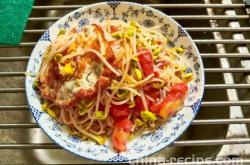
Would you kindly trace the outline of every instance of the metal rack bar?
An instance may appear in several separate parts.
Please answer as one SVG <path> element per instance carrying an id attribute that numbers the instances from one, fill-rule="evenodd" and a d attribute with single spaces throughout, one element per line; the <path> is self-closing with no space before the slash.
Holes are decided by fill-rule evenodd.
<path id="1" fill-rule="evenodd" d="M 202 146 L 215 145 L 234 144 L 246 144 L 250 143 L 250 139 L 246 138 L 247 139 L 220 139 L 202 140 L 189 140 L 177 141 L 173 142 L 170 146 L 174 147 L 187 146 Z M 1 145 L 0 143 L 0 149 L 61 149 L 61 147 L 53 143 L 14 143 L 10 144 L 6 143 L 2 143 Z"/>
<path id="2" fill-rule="evenodd" d="M 199 27 L 186 27 L 185 29 L 189 32 L 216 32 L 214 31 L 221 32 L 246 32 L 250 31 L 250 27 L 243 27 L 237 28 L 221 27 L 215 28 Z M 28 34 L 38 34 L 43 33 L 47 30 L 45 29 L 28 29 L 23 31 L 25 32 L 23 33 Z"/>
<path id="3" fill-rule="evenodd" d="M 187 146 L 204 146 L 238 144 L 250 144 L 250 138 L 232 139 L 207 139 L 201 140 L 178 140 L 171 144 L 172 147 Z M 245 4 L 242 3 L 238 4 L 144 4 L 156 8 L 170 8 L 174 9 L 181 8 L 188 8 L 190 9 L 195 8 L 238 9 L 245 9 Z M 171 17 L 177 20 L 185 20 L 189 21 L 200 20 L 224 20 L 228 21 L 233 20 L 249 20 L 249 15 L 244 14 L 235 16 L 221 15 L 193 15 L 197 13 L 186 15 L 172 15 Z M 250 124 L 250 118 L 236 119 L 227 118 L 197 119 L 193 120 L 192 124 L 193 126 L 218 125 L 241 124 Z M 20 150 L 31 149 L 61 149 L 61 147 L 53 143 L 0 143 L 0 149 L 16 149 Z M 225 32 L 230 35 L 236 32 L 244 33 L 245 32 L 250 32 L 250 27 L 240 27 L 236 28 L 230 27 L 200 27 L 201 25 L 197 27 L 184 27 L 189 32 L 196 32 L 190 34 L 203 33 L 208 32 L 209 34 L 212 32 Z M 216 110 L 216 107 L 241 106 L 250 106 L 250 100 L 232 101 L 218 101 L 214 98 L 215 101 L 203 101 L 201 104 L 202 107 L 215 107 L 212 109 Z M 250 43 L 250 39 L 243 40 L 225 39 L 220 40 L 212 39 L 203 39 L 201 37 L 194 40 L 196 44 L 220 44 L 245 45 Z M 208 60 L 213 60 L 207 58 L 235 58 L 246 59 L 250 58 L 250 53 L 243 54 L 235 53 L 205 53 L 201 53 L 202 58 Z M 221 84 L 205 84 L 205 90 L 219 89 L 223 90 L 228 89 L 244 89 L 248 90 L 250 88 L 250 84 L 245 83 L 233 84 Z M 11 123 L 11 121 L 7 121 L 7 122 L 0 124 L 0 129 L 32 129 L 36 128 L 40 129 L 36 123 L 29 123 L 30 121 L 19 123 Z M 61 5 L 39 6 L 33 6 L 33 10 L 41 11 L 50 10 L 65 10 L 69 11 L 86 5 Z M 250 68 L 205 68 L 206 73 L 250 73 Z M 5 56 L 0 57 L 0 62 L 12 62 L 17 61 L 26 62 L 29 58 L 29 54 L 15 54 L 9 58 L 7 54 Z M 11 105 L 0 105 L 0 111 L 24 111 L 28 112 L 28 105 L 13 105 L 9 103 Z M 47 22 L 53 22 L 61 18 L 59 14 L 54 17 L 30 17 L 28 21 L 35 23 L 40 21 Z M 36 45 L 37 42 L 30 42 L 33 40 L 28 40 L 15 47 L 11 45 L 0 46 L 0 48 L 31 48 Z M 17 87 L 13 88 L 9 87 L 5 88 L 0 88 L 0 93 L 25 93 L 25 87 Z M 36 36 L 40 35 L 46 31 L 46 29 L 27 29 L 24 31 L 25 35 L 32 35 Z M 0 77 L 11 76 L 25 76 L 25 72 L 21 72 L 12 71 L 8 72 L 0 72 Z M 250 162 L 247 158 L 238 162 Z M 202 163 L 193 161 L 189 164 L 197 164 Z M 211 164 L 209 161 L 204 163 Z"/>
<path id="4" fill-rule="evenodd" d="M 9 111 L 10 110 L 27 110 L 28 108 L 28 106 L 26 105 L 5 105 L 7 106 L 3 105 L 0 105 L 0 111 L 5 110 Z"/>
<path id="5" fill-rule="evenodd" d="M 235 4 L 231 5 L 223 4 L 144 4 L 144 5 L 156 8 L 192 8 L 196 7 L 203 8 L 244 8 L 245 6 L 245 4 Z M 87 5 L 53 5 L 49 6 L 33 6 L 33 9 L 38 10 L 64 10 L 75 9 L 86 6 Z"/>
<path id="6" fill-rule="evenodd" d="M 208 73 L 241 73 L 245 72 L 243 73 L 248 73 L 250 72 L 250 68 L 205 68 L 204 71 Z M 26 75 L 25 72 L 0 72 L 0 76 L 24 76 Z"/>
<path id="7" fill-rule="evenodd" d="M 245 20 L 249 19 L 249 16 L 247 15 L 228 16 L 224 15 L 216 15 L 212 16 L 204 15 L 170 15 L 173 19 L 180 20 L 211 20 L 211 19 L 214 20 Z M 56 21 L 62 17 L 31 17 L 27 20 L 30 21 Z"/>
<path id="8" fill-rule="evenodd" d="M 192 125 L 211 125 L 226 124 L 249 124 L 250 122 L 250 118 L 246 118 L 242 119 L 206 119 L 194 120 L 192 121 Z M 6 123 L 4 124 L 0 124 L 0 129 L 20 129 L 37 128 L 41 128 L 35 123 Z"/>
<path id="9" fill-rule="evenodd" d="M 7 61 L 27 61 L 29 58 L 29 56 L 15 56 L 13 57 L 0 57 L 0 62 Z"/>
<path id="10" fill-rule="evenodd" d="M 0 93 L 20 93 L 21 91 L 21 93 L 25 92 L 25 88 L 0 88 Z"/>
<path id="11" fill-rule="evenodd" d="M 201 53 L 202 58 L 250 58 L 250 54 L 246 54 L 232 53 L 224 53 L 226 54 L 218 53 Z M 14 56 L 12 57 L 0 57 L 0 62 L 9 61 L 27 61 L 29 58 L 29 56 Z"/>
<path id="12" fill-rule="evenodd" d="M 225 39 L 221 40 L 205 39 L 207 40 L 203 39 L 203 40 L 194 39 L 193 41 L 197 44 L 250 44 L 250 39 L 242 40 Z M 2 47 L 29 47 L 34 46 L 38 43 L 36 42 L 23 42 L 18 45 L 0 45 L 0 49 Z"/>
<path id="13" fill-rule="evenodd" d="M 228 106 L 250 106 L 250 100 L 246 100 L 242 101 L 203 101 L 201 104 L 202 107 L 211 107 Z M 0 111 L 9 110 L 27 110 L 28 108 L 28 106 L 26 105 L 11 105 L 13 106 L 7 105 L 0 105 Z"/>
<path id="14" fill-rule="evenodd" d="M 245 89 L 250 88 L 250 84 L 206 84 L 205 87 L 205 89 Z M 25 92 L 25 88 L 0 88 L 0 93 L 17 93 L 15 92 L 21 93 Z"/>

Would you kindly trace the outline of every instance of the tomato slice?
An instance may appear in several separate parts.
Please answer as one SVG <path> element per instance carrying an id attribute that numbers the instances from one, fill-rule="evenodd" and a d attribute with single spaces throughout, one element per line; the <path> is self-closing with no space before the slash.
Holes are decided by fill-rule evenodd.
<path id="1" fill-rule="evenodd" d="M 165 119 L 171 116 L 178 111 L 178 110 L 182 105 L 184 100 L 182 99 L 184 98 L 180 98 L 178 99 L 177 99 L 173 101 L 167 102 L 166 104 L 162 105 L 161 109 L 159 113 L 160 116 Z"/>
<path id="2" fill-rule="evenodd" d="M 114 119 L 115 120 L 124 119 L 122 118 L 127 118 L 129 116 L 130 112 L 130 110 L 127 104 L 123 104 L 125 105 L 111 105 L 109 113 L 110 113 L 110 114 Z"/>
<path id="3" fill-rule="evenodd" d="M 144 76 L 147 76 L 154 72 L 153 65 L 154 63 L 151 52 L 149 49 L 145 50 L 141 49 L 137 49 L 140 51 L 137 51 L 141 54 L 138 56 L 139 62 L 140 64 L 144 74 Z M 139 52 L 144 51 L 144 53 L 141 53 Z"/>
<path id="4" fill-rule="evenodd" d="M 119 28 L 117 26 L 111 25 L 110 27 L 111 33 L 113 33 L 119 31 Z"/>
<path id="5" fill-rule="evenodd" d="M 115 127 L 120 129 L 121 130 L 125 131 L 126 132 L 130 133 L 132 128 L 133 124 L 129 119 L 125 118 L 126 119 L 122 119 L 115 122 Z"/>
<path id="6" fill-rule="evenodd" d="M 164 100 L 151 106 L 150 107 L 150 111 L 151 111 L 156 114 L 160 115 L 161 117 L 165 119 L 173 114 L 183 105 L 184 97 L 186 95 L 188 88 L 186 84 L 184 83 L 176 83 L 178 84 L 174 84 L 170 90 L 169 93 Z"/>
<path id="7" fill-rule="evenodd" d="M 135 104 L 136 106 L 135 107 L 138 112 L 139 110 L 139 112 L 144 110 L 144 108 L 141 97 L 137 96 L 135 99 Z"/>
<path id="8" fill-rule="evenodd" d="M 171 87 L 169 94 L 170 93 L 180 93 L 185 94 L 187 92 L 188 88 L 186 83 L 177 83 L 175 84 Z"/>
<path id="9" fill-rule="evenodd" d="M 112 135 L 112 141 L 113 147 L 119 151 L 124 151 L 126 150 L 126 146 L 131 130 L 133 125 L 131 121 L 128 119 L 121 119 L 123 120 L 116 121 Z"/>
<path id="10" fill-rule="evenodd" d="M 113 147 L 119 151 L 124 151 L 126 150 L 126 146 L 127 140 L 129 136 L 129 133 L 127 133 L 123 131 L 119 130 L 115 128 L 112 135 L 112 139 L 111 137 L 112 141 Z"/>
<path id="11" fill-rule="evenodd" d="M 151 106 L 149 107 L 151 108 L 149 108 L 151 112 L 156 113 L 154 114 L 159 114 L 159 113 L 161 109 L 162 102 L 160 102 L 155 104 Z"/>
<path id="12" fill-rule="evenodd" d="M 156 99 L 160 97 L 160 91 L 159 90 L 152 87 L 152 85 L 148 84 L 150 85 L 148 85 L 143 88 L 145 93 L 152 97 L 152 98 Z"/>

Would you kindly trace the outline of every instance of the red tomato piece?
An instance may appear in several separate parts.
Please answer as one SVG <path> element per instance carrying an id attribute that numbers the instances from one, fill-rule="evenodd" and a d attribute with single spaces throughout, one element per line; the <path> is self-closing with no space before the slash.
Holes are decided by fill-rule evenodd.
<path id="1" fill-rule="evenodd" d="M 137 50 L 141 50 L 145 52 L 143 53 L 138 52 L 141 54 L 138 56 L 139 62 L 140 64 L 144 74 L 144 76 L 147 76 L 154 72 L 153 65 L 154 63 L 151 52 L 149 49 L 146 50 L 140 49 Z"/>
<path id="2" fill-rule="evenodd" d="M 110 27 L 111 33 L 113 33 L 119 31 L 119 28 L 117 26 L 111 25 Z"/>
<path id="3" fill-rule="evenodd" d="M 144 92 L 153 98 L 156 99 L 160 97 L 160 91 L 159 90 L 154 88 L 150 85 L 148 85 L 144 87 Z"/>
<path id="4" fill-rule="evenodd" d="M 178 84 L 174 84 L 170 90 L 169 93 L 164 100 L 159 103 L 153 104 L 155 105 L 150 106 L 150 110 L 154 113 L 159 115 L 164 119 L 170 116 L 176 112 L 182 105 L 184 100 L 184 96 L 186 95 L 188 88 L 186 84 L 184 83 L 176 83 Z"/>
<path id="5" fill-rule="evenodd" d="M 171 87 L 169 94 L 170 93 L 178 93 L 176 92 L 182 93 L 186 93 L 188 89 L 187 85 L 184 83 L 177 83 L 175 84 Z"/>
<path id="6" fill-rule="evenodd" d="M 130 109 L 129 109 L 128 105 L 124 104 L 125 105 L 111 105 L 110 110 L 109 112 L 112 117 L 116 120 L 123 119 L 121 118 L 126 118 L 128 117 L 130 113 Z"/>
<path id="7" fill-rule="evenodd" d="M 132 128 L 133 124 L 129 119 L 125 118 L 126 119 L 122 119 L 115 122 L 115 127 L 120 129 L 121 130 L 125 131 L 126 132 L 130 133 Z"/>
<path id="8" fill-rule="evenodd" d="M 114 129 L 114 130 L 112 134 L 112 139 L 111 137 L 112 141 L 113 147 L 119 151 L 124 151 L 126 150 L 126 146 L 127 140 L 129 136 L 129 133 L 127 133 L 123 131 L 119 130 L 115 128 Z"/>
<path id="9" fill-rule="evenodd" d="M 159 113 L 161 109 L 162 102 L 160 102 L 155 104 L 151 106 L 149 107 L 151 108 L 149 108 L 151 112 L 156 113 L 154 114 L 159 114 Z"/>
<path id="10" fill-rule="evenodd" d="M 162 43 L 159 39 L 158 41 L 157 39 L 156 44 L 161 45 Z"/>
<path id="11" fill-rule="evenodd" d="M 135 99 L 136 109 L 138 111 L 143 111 L 144 109 L 144 108 L 141 97 L 137 96 Z"/>
<path id="12" fill-rule="evenodd" d="M 157 78 L 161 77 L 160 76 L 159 72 L 155 71 L 154 72 L 154 76 Z"/>
<path id="13" fill-rule="evenodd" d="M 128 119 L 121 119 L 123 120 L 116 121 L 114 129 L 112 135 L 112 141 L 113 147 L 119 151 L 124 151 L 126 150 L 126 146 L 131 130 L 133 125 L 131 121 Z"/>
<path id="14" fill-rule="evenodd" d="M 103 104 L 99 104 L 98 112 L 99 111 L 104 111 L 105 107 Z"/>

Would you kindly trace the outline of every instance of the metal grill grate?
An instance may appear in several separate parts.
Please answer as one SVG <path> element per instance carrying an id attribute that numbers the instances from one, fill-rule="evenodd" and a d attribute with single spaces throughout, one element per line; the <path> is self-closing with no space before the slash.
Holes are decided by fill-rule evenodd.
<path id="1" fill-rule="evenodd" d="M 198 157 L 211 157 L 214 163 L 221 163 L 216 160 L 223 146 L 227 145 L 246 144 L 250 144 L 250 139 L 246 131 L 250 129 L 249 125 L 250 121 L 250 96 L 248 93 L 250 86 L 249 76 L 250 68 L 249 62 L 250 54 L 248 50 L 250 42 L 250 36 L 249 15 L 245 12 L 246 5 L 241 1 L 232 1 L 238 3 L 232 4 L 230 0 L 215 1 L 203 0 L 194 0 L 189 2 L 177 1 L 163 2 L 147 5 L 161 10 L 176 19 L 191 34 L 199 49 L 204 62 L 206 76 L 205 95 L 200 112 L 190 127 L 182 137 L 171 145 L 172 150 L 168 148 L 156 155 L 151 157 L 181 157 L 186 158 L 193 154 Z M 46 137 L 31 117 L 25 99 L 24 80 L 26 65 L 33 47 L 41 34 L 55 21 L 65 14 L 72 10 L 84 6 L 72 4 L 69 0 L 65 0 L 64 4 L 60 1 L 55 0 L 54 2 L 37 1 L 33 9 L 31 16 L 28 21 L 28 26 L 24 33 L 24 38 L 22 43 L 18 46 L 0 46 L 0 137 L 0 163 L 19 163 L 23 164 L 32 162 L 35 163 L 53 163 L 57 164 L 62 163 L 93 163 L 91 161 L 75 157 L 60 148 Z M 246 129 L 245 133 L 239 134 L 241 136 L 229 137 L 230 127 L 232 124 Z M 249 163 L 250 152 L 246 150 L 245 154 L 239 153 L 235 156 L 245 159 L 240 159 L 239 162 Z M 197 160 L 191 160 L 190 164 L 212 164 L 208 161 L 202 162 L 194 162 Z M 233 111 L 240 111 L 240 115 L 232 116 Z M 230 151 L 226 156 L 232 155 Z M 227 160 L 228 164 L 233 160 Z M 229 82 L 230 76 L 233 81 Z M 173 2 L 180 2 L 174 5 Z"/>

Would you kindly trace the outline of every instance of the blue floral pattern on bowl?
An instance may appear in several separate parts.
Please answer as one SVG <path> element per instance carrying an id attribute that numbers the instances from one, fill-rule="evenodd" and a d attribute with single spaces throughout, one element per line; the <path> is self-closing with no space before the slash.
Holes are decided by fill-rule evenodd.
<path id="1" fill-rule="evenodd" d="M 204 74 L 202 61 L 197 48 L 188 33 L 177 23 L 172 19 L 161 12 L 152 8 L 135 3 L 114 1 L 110 1 L 86 6 L 70 13 L 63 17 L 50 27 L 48 31 L 45 32 L 39 40 L 33 51 L 28 64 L 27 71 L 31 76 L 27 76 L 25 81 L 27 98 L 31 112 L 36 121 L 48 136 L 56 143 L 67 150 L 73 153 L 86 158 L 99 161 L 116 162 L 125 162 L 144 157 L 154 153 L 162 149 L 170 144 L 181 135 L 190 124 L 196 115 L 200 107 L 204 88 Z M 68 134 L 65 127 L 52 118 L 46 113 L 42 112 L 40 99 L 32 87 L 33 82 L 35 78 L 34 76 L 39 70 L 42 60 L 42 56 L 49 45 L 57 36 L 58 32 L 63 28 L 70 28 L 75 27 L 78 31 L 84 26 L 88 24 L 91 18 L 97 19 L 101 22 L 106 19 L 120 19 L 125 21 L 134 20 L 147 27 L 160 26 L 159 31 L 169 38 L 169 46 L 183 47 L 185 51 L 183 54 L 186 63 L 194 74 L 194 80 L 189 83 L 189 92 L 182 109 L 168 121 L 152 133 L 148 133 L 137 138 L 127 144 L 127 151 L 125 152 L 118 153 L 112 149 L 109 141 L 102 145 L 98 145 L 91 141 L 84 141 Z"/>

